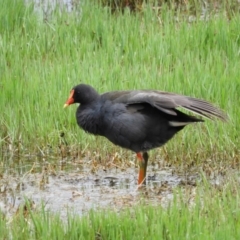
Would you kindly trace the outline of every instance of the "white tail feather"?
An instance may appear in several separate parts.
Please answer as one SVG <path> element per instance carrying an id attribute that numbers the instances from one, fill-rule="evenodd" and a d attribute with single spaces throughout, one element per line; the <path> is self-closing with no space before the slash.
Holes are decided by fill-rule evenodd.
<path id="1" fill-rule="evenodd" d="M 181 122 L 173 121 L 169 121 L 169 125 L 173 127 L 178 127 L 185 126 L 192 123 L 194 122 Z"/>

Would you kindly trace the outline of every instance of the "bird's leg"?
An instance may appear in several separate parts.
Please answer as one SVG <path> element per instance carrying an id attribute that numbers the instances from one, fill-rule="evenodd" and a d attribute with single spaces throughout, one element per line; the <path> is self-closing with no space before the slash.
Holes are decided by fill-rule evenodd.
<path id="1" fill-rule="evenodd" d="M 147 169 L 148 157 L 149 157 L 147 152 L 142 153 L 144 154 L 138 153 L 137 152 L 137 157 L 139 161 L 139 170 L 138 185 L 143 185 L 141 184 L 145 185 L 146 183 L 146 173 Z"/>

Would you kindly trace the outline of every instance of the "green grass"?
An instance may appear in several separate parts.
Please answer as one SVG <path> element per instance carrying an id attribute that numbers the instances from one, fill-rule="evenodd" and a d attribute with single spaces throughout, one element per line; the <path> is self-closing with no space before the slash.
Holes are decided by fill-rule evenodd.
<path id="1" fill-rule="evenodd" d="M 58 146 L 63 144 L 62 132 L 70 148 L 75 149 L 100 152 L 102 159 L 115 151 L 128 152 L 113 146 L 106 140 L 88 135 L 78 128 L 75 118 L 76 106 L 64 110 L 63 106 L 72 87 L 81 82 L 91 84 L 100 92 L 125 89 L 156 89 L 175 92 L 209 100 L 224 109 L 229 115 L 229 123 L 224 123 L 207 121 L 203 124 L 189 126 L 163 148 L 152 152 L 170 162 L 190 166 L 199 164 L 204 172 L 225 169 L 238 166 L 239 156 L 240 106 L 240 57 L 240 16 L 222 11 L 205 21 L 199 20 L 189 23 L 188 18 L 179 12 L 174 12 L 165 7 L 159 15 L 147 5 L 141 13 L 131 14 L 127 11 L 111 15 L 108 8 L 102 8 L 87 1 L 82 5 L 82 15 L 54 12 L 47 22 L 39 15 L 33 12 L 33 8 L 27 8 L 16 0 L 13 5 L 3 0 L 0 11 L 0 159 L 9 162 L 9 158 L 4 155 L 7 150 L 15 155 L 27 152 L 34 154 L 39 153 L 39 149 L 47 155 L 51 146 L 53 154 L 61 154 Z M 45 209 L 28 211 L 28 216 L 24 218 L 21 211 L 12 217 L 0 216 L 0 231 L 2 239 L 184 239 L 239 239 L 240 235 L 238 180 L 231 180 L 218 188 L 204 182 L 192 190 L 197 192 L 187 196 L 188 187 L 177 190 L 173 202 L 167 207 L 145 206 L 144 196 L 142 205 L 116 213 L 111 211 L 101 212 L 91 212 L 82 217 L 69 214 L 67 219 L 62 220 L 58 214 L 53 214 Z M 153 156 L 149 161 L 155 161 Z"/>
<path id="2" fill-rule="evenodd" d="M 176 190 L 174 195 L 174 199 L 168 207 L 154 206 L 148 206 L 144 204 L 144 198 L 142 204 L 131 208 L 126 208 L 119 212 L 106 210 L 97 212 L 91 211 L 82 217 L 69 213 L 67 218 L 61 219 L 59 214 L 50 212 L 46 209 L 30 210 L 30 207 L 26 208 L 24 212 L 21 210 L 9 220 L 3 216 L 0 217 L 1 239 L 106 239 L 172 239 L 195 239 L 199 240 L 212 239 L 239 239 L 240 234 L 239 188 L 236 179 L 233 181 L 229 180 L 229 184 L 215 188 L 210 185 L 201 183 L 197 189 L 189 187 L 188 191 Z"/>
<path id="3" fill-rule="evenodd" d="M 230 22 L 222 12 L 206 21 L 197 20 L 190 24 L 185 18 L 181 18 L 181 13 L 174 13 L 166 8 L 162 9 L 162 14 L 158 15 L 148 7 L 141 13 L 132 15 L 127 11 L 123 14 L 110 15 L 109 9 L 86 3 L 82 4 L 82 15 L 55 12 L 47 22 L 42 20 L 40 16 L 33 12 L 32 8 L 27 9 L 16 0 L 15 8 L 9 6 L 5 1 L 0 11 L 1 24 L 0 29 L 0 49 L 1 87 L 0 104 L 1 111 L 0 120 L 1 149 L 10 146 L 18 151 L 27 150 L 33 154 L 39 148 L 43 149 L 50 145 L 56 150 L 61 140 L 60 133 L 64 131 L 66 140 L 70 146 L 78 146 L 83 150 L 87 145 L 90 150 L 98 148 L 102 149 L 113 144 L 100 140 L 95 141 L 95 137 L 89 136 L 79 129 L 75 120 L 75 106 L 64 110 L 62 107 L 65 102 L 72 87 L 81 82 L 91 84 L 100 92 L 122 89 L 156 89 L 180 93 L 206 99 L 218 105 L 228 113 L 230 120 L 228 124 L 206 122 L 206 125 L 190 126 L 167 145 L 167 149 L 171 159 L 178 153 L 180 157 L 187 158 L 185 153 L 191 154 L 190 159 L 198 153 L 201 159 L 206 158 L 223 159 L 227 156 L 235 156 L 239 145 L 239 121 L 240 63 L 239 56 L 240 36 L 239 15 L 233 16 Z M 175 21 L 177 16 L 181 21 Z"/>

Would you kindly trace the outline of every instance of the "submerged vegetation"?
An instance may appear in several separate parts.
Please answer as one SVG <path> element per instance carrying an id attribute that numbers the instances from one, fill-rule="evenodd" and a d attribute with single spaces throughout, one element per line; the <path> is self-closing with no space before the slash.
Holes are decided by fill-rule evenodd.
<path id="1" fill-rule="evenodd" d="M 143 203 L 120 213 L 114 213 L 109 210 L 107 214 L 93 211 L 82 217 L 69 215 L 67 222 L 61 220 L 59 216 L 50 214 L 46 209 L 32 209 L 28 204 L 10 218 L 0 214 L 0 230 L 2 239 L 43 239 L 47 238 L 68 239 L 134 239 L 144 238 L 157 239 L 238 239 L 240 235 L 239 229 L 239 205 L 238 176 L 235 169 L 239 169 L 240 151 L 240 117 L 240 57 L 240 15 L 227 0 L 215 11 L 189 8 L 189 12 L 176 10 L 176 4 L 172 5 L 162 3 L 160 10 L 145 3 L 140 10 L 132 14 L 128 9 L 112 14 L 110 8 L 87 1 L 80 4 L 81 10 L 70 13 L 56 10 L 47 18 L 31 6 L 26 7 L 21 0 L 15 0 L 13 5 L 4 0 L 0 9 L 0 139 L 0 181 L 4 174 L 9 174 L 8 166 L 13 167 L 22 163 L 26 158 L 30 161 L 51 161 L 82 159 L 86 157 L 95 159 L 94 165 L 95 169 L 114 156 L 114 160 L 123 170 L 130 166 L 129 159 L 133 160 L 132 153 L 114 146 L 103 138 L 96 138 L 81 131 L 76 124 L 74 107 L 64 110 L 63 106 L 72 87 L 82 82 L 90 84 L 100 92 L 129 89 L 154 89 L 174 92 L 208 100 L 223 109 L 230 116 L 227 123 L 207 121 L 203 124 L 189 126 L 164 147 L 151 152 L 150 162 L 175 167 L 184 173 L 200 171 L 203 176 L 192 186 L 186 181 L 185 186 L 175 191 L 173 200 L 165 207 L 142 205 L 147 203 L 146 195 L 142 193 Z M 210 184 L 210 179 L 217 175 L 224 178 L 224 184 Z M 6 193 L 0 182 L 0 197 Z M 160 189 L 156 197 L 161 198 Z"/>

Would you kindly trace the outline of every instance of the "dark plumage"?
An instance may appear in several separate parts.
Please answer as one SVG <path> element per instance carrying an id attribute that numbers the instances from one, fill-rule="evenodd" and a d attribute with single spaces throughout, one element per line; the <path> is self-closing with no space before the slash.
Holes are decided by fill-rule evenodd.
<path id="1" fill-rule="evenodd" d="M 190 97 L 177 94 L 152 90 L 115 91 L 105 93 L 101 95 L 91 86 L 85 84 L 81 84 L 74 87 L 71 92 L 70 96 L 65 105 L 67 106 L 73 103 L 80 103 L 76 113 L 77 122 L 80 127 L 91 134 L 104 136 L 109 139 L 112 143 L 131 150 L 138 153 L 138 157 L 143 163 L 144 171 L 143 176 L 145 179 L 148 155 L 146 154 L 140 156 L 139 152 L 146 152 L 151 149 L 162 146 L 174 136 L 179 131 L 189 124 L 196 122 L 203 122 L 203 120 L 196 117 L 188 115 L 178 110 L 180 108 L 188 110 L 197 114 L 211 119 L 214 117 L 224 121 L 228 118 L 222 111 L 206 101 Z M 144 179 L 142 179 L 138 181 L 141 183 Z"/>

